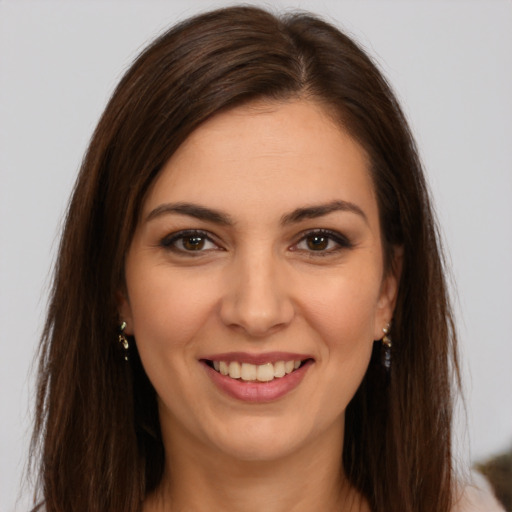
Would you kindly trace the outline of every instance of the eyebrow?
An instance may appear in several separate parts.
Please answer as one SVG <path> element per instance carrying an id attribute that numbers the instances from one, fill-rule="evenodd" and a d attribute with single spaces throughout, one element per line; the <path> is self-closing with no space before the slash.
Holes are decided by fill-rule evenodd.
<path id="1" fill-rule="evenodd" d="M 220 211 L 191 203 L 179 202 L 181 203 L 168 203 L 160 205 L 150 212 L 146 218 L 146 223 L 156 218 L 166 214 L 179 214 L 188 216 L 203 220 L 212 222 L 216 224 L 230 226 L 235 224 L 232 218 L 228 215 Z"/>
<path id="2" fill-rule="evenodd" d="M 180 202 L 178 203 L 166 203 L 158 206 L 149 213 L 145 220 L 147 222 L 166 214 L 177 214 L 184 215 L 226 226 L 233 226 L 235 223 L 231 216 L 218 210 L 191 203 Z M 350 212 L 362 217 L 364 221 L 368 224 L 367 216 L 361 208 L 355 204 L 344 200 L 336 200 L 327 203 L 298 208 L 287 214 L 281 216 L 281 224 L 286 225 L 298 223 L 305 219 L 311 219 L 318 218 L 337 211 Z"/>
<path id="3" fill-rule="evenodd" d="M 282 225 L 297 223 L 305 219 L 312 219 L 324 216 L 330 213 L 338 211 L 353 213 L 362 217 L 366 224 L 368 224 L 368 218 L 362 209 L 354 203 L 342 200 L 336 200 L 328 203 L 299 208 L 283 216 L 281 220 Z"/>

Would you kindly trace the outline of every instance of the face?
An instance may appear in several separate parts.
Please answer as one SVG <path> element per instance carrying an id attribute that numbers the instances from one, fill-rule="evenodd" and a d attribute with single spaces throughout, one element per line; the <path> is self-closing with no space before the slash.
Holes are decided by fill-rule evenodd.
<path id="1" fill-rule="evenodd" d="M 134 335 L 144 368 L 157 393 L 164 443 L 187 443 L 243 460 L 274 459 L 315 444 L 333 433 L 342 436 L 345 410 L 365 374 L 373 345 L 392 316 L 397 280 L 384 271 L 378 209 L 365 152 L 347 133 L 329 119 L 317 104 L 299 100 L 282 103 L 256 103 L 219 114 L 196 130 L 166 164 L 146 196 L 140 221 L 125 261 L 126 290 L 120 301 L 120 316 L 128 323 L 127 332 Z"/>

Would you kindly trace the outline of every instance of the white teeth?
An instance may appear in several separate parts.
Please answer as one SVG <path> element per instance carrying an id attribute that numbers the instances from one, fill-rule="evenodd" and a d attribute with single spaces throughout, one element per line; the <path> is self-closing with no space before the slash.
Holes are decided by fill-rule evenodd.
<path id="1" fill-rule="evenodd" d="M 274 377 L 278 378 L 282 377 L 286 374 L 285 369 L 285 365 L 284 361 L 279 361 L 275 363 L 274 364 Z"/>
<path id="2" fill-rule="evenodd" d="M 259 381 L 266 382 L 270 381 L 274 379 L 274 368 L 272 363 L 268 363 L 266 364 L 257 366 L 257 380 Z"/>
<path id="3" fill-rule="evenodd" d="M 269 382 L 276 378 L 281 378 L 299 368 L 301 364 L 301 360 L 291 360 L 289 361 L 278 361 L 273 364 L 269 362 L 261 365 L 256 365 L 248 363 L 240 363 L 236 361 L 227 362 L 225 361 L 213 361 L 213 365 L 214 369 L 224 375 L 234 379 L 240 379 L 244 381 L 252 381 Z"/>
<path id="4" fill-rule="evenodd" d="M 229 363 L 229 376 L 232 378 L 236 379 L 241 377 L 241 366 L 238 362 L 234 361 Z"/>
<path id="5" fill-rule="evenodd" d="M 229 371 L 227 363 L 223 361 L 221 361 L 220 364 L 220 373 L 223 375 L 228 375 Z"/>
<path id="6" fill-rule="evenodd" d="M 242 363 L 241 368 L 241 379 L 245 381 L 253 381 L 257 379 L 257 366 L 252 364 L 246 363 Z"/>

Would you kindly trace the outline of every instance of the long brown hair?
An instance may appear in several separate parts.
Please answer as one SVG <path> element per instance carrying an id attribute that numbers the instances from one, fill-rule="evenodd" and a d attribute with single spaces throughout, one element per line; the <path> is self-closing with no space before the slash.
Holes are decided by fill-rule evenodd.
<path id="1" fill-rule="evenodd" d="M 307 96 L 327 106 L 334 117 L 368 151 L 378 203 L 387 265 L 391 266 L 393 246 L 404 247 L 402 275 L 392 330 L 393 344 L 391 373 L 386 375 L 379 363 L 380 344 L 375 344 L 373 358 L 363 382 L 347 409 L 343 462 L 348 479 L 368 500 L 373 511 L 448 512 L 453 489 L 451 449 L 452 379 L 458 376 L 455 335 L 444 275 L 439 239 L 421 166 L 407 123 L 389 86 L 367 55 L 348 37 L 324 21 L 305 13 L 277 17 L 256 7 L 232 7 L 203 14 L 173 27 L 143 51 L 118 85 L 94 133 L 74 189 L 61 242 L 45 329 L 42 338 L 33 457 L 38 465 L 41 493 L 47 511 L 139 511 L 144 499 L 161 481 L 164 461 L 155 394 L 141 364 L 133 341 L 128 365 L 118 351 L 116 293 L 123 285 L 124 261 L 147 189 L 169 158 L 193 130 L 214 114 L 258 98 L 283 99 Z"/>

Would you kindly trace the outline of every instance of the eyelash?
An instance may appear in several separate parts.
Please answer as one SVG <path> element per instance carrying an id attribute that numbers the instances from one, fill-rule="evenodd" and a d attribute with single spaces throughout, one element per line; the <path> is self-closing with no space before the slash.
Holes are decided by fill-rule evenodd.
<path id="1" fill-rule="evenodd" d="M 198 256 L 206 250 L 189 250 L 177 247 L 177 241 L 183 241 L 187 238 L 191 239 L 195 237 L 214 244 L 218 248 L 222 250 L 207 232 L 199 230 L 187 230 L 183 231 L 180 231 L 167 236 L 159 244 L 166 249 L 181 254 L 187 254 L 187 256 Z"/>
<path id="2" fill-rule="evenodd" d="M 290 251 L 300 251 L 308 253 L 312 257 L 318 256 L 323 257 L 331 255 L 340 251 L 353 248 L 353 244 L 346 236 L 334 231 L 323 229 L 314 229 L 309 231 L 301 233 L 298 241 L 291 246 Z M 216 246 L 217 250 L 225 250 L 217 244 L 207 232 L 199 230 L 184 230 L 169 235 L 161 240 L 160 245 L 164 248 L 179 254 L 195 257 L 199 256 L 203 253 L 213 249 L 205 249 L 202 248 L 195 250 L 177 247 L 179 241 L 183 242 L 187 238 L 191 239 L 194 238 L 201 239 L 206 243 L 210 243 Z M 307 243 L 309 239 L 315 237 L 322 239 L 327 239 L 327 247 L 332 241 L 337 245 L 333 248 L 317 250 L 309 248 L 299 248 L 300 243 Z"/>
<path id="3" fill-rule="evenodd" d="M 325 257 L 339 252 L 345 250 L 353 248 L 353 244 L 346 236 L 334 231 L 323 229 L 314 229 L 301 233 L 299 240 L 292 246 L 294 251 L 305 251 L 312 257 Z M 315 251 L 314 249 L 301 249 L 297 247 L 302 243 L 307 243 L 308 239 L 315 237 L 323 239 L 327 239 L 327 243 L 333 242 L 337 245 L 333 248 Z"/>

